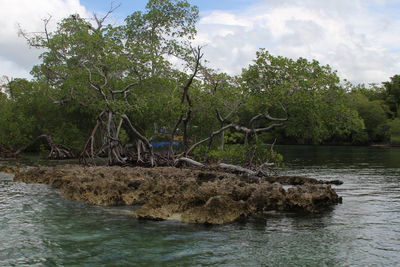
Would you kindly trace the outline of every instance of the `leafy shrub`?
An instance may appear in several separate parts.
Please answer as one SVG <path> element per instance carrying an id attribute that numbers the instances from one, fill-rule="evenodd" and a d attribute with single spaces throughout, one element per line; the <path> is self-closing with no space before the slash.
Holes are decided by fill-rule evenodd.
<path id="1" fill-rule="evenodd" d="M 400 118 L 395 118 L 397 119 L 392 120 L 388 123 L 390 127 L 390 133 L 391 137 L 390 140 L 391 144 L 393 144 L 400 145 Z"/>
<path id="2" fill-rule="evenodd" d="M 224 139 L 225 143 L 230 144 L 235 144 L 242 143 L 245 138 L 245 134 L 236 132 L 231 132 L 227 131 L 224 137 Z"/>
<path id="3" fill-rule="evenodd" d="M 363 131 L 356 132 L 352 134 L 352 143 L 358 145 L 362 145 L 367 144 L 370 140 L 369 136 L 366 130 L 361 130 Z"/>
<path id="4" fill-rule="evenodd" d="M 82 132 L 78 129 L 77 125 L 74 124 L 70 122 L 64 122 L 57 128 L 56 128 L 53 134 L 53 139 L 55 142 L 77 151 L 78 151 L 83 148 L 85 140 L 82 136 Z"/>

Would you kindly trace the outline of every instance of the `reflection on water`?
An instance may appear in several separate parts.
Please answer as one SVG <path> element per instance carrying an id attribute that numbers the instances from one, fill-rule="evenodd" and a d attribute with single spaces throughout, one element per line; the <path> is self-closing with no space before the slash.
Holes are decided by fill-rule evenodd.
<path id="1" fill-rule="evenodd" d="M 0 266 L 51 266 L 78 265 L 97 266 L 102 265 L 175 266 L 396 266 L 400 261 L 400 149 L 374 148 L 284 146 L 276 148 L 285 156 L 287 163 L 284 173 L 310 176 L 322 179 L 342 179 L 344 184 L 336 188 L 344 203 L 319 215 L 269 213 L 266 219 L 254 219 L 222 226 L 192 225 L 174 222 L 157 222 L 139 221 L 130 217 L 126 208 L 102 208 L 62 199 L 54 189 L 44 185 L 29 185 L 10 181 L 10 177 L 0 174 Z"/>

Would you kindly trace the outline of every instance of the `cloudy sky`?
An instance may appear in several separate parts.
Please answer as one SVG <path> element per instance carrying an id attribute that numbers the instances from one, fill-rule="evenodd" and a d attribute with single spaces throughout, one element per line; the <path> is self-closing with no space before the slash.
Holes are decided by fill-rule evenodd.
<path id="1" fill-rule="evenodd" d="M 255 56 L 255 52 L 260 48 L 265 48 L 275 55 L 281 55 L 293 58 L 304 57 L 310 59 L 315 59 L 336 69 L 341 77 L 357 83 L 381 82 L 396 74 L 400 74 L 400 0 L 194 0 L 188 2 L 199 6 L 201 18 L 199 22 L 197 44 L 206 44 L 205 53 L 212 67 L 231 74 L 238 74 L 242 68 L 247 66 Z M 72 13 L 79 13 L 88 18 L 93 12 L 100 13 L 108 9 L 112 1 L 106 0 L 0 0 L 0 76 L 6 75 L 10 77 L 30 77 L 29 72 L 33 65 L 37 63 L 40 51 L 28 47 L 23 39 L 18 36 L 18 24 L 27 31 L 40 31 L 42 27 L 42 19 L 52 15 L 52 20 L 56 21 Z M 131 12 L 145 8 L 146 0 L 120 0 L 114 2 L 121 3 L 121 7 L 114 13 L 109 22 L 118 23 Z"/>

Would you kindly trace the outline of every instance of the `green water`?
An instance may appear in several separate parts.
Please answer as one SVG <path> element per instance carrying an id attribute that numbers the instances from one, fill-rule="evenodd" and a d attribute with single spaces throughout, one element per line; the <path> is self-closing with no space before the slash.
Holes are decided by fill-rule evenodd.
<path id="1" fill-rule="evenodd" d="M 312 176 L 321 179 L 342 179 L 344 184 L 336 188 L 339 195 L 343 196 L 343 203 L 322 214 L 311 215 L 303 214 L 273 213 L 267 214 L 265 219 L 256 219 L 219 226 L 192 225 L 175 222 L 161 222 L 139 221 L 129 216 L 130 208 L 108 208 L 91 206 L 62 199 L 55 190 L 45 185 L 32 185 L 13 182 L 10 176 L 0 174 L 0 266 L 400 266 L 400 149 L 389 148 L 283 146 L 277 148 L 285 157 L 287 165 L 280 173 Z"/>

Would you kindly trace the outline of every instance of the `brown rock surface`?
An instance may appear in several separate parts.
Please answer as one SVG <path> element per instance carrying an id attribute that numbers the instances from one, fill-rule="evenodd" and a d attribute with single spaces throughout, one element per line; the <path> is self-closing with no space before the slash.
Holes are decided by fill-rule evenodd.
<path id="1" fill-rule="evenodd" d="M 242 217 L 270 210 L 302 210 L 315 213 L 324 207 L 339 203 L 340 199 L 330 185 L 322 184 L 306 184 L 293 187 L 286 190 L 278 183 L 272 183 L 267 180 L 242 176 L 216 171 L 205 171 L 193 169 L 181 169 L 169 167 L 151 168 L 91 167 L 84 167 L 76 165 L 65 165 L 63 166 L 34 168 L 16 174 L 15 180 L 31 183 L 44 183 L 59 188 L 62 194 L 69 199 L 86 202 L 91 204 L 108 206 L 117 205 L 141 205 L 134 215 L 140 218 L 159 220 L 168 219 L 180 220 L 185 222 L 219 224 L 230 222 Z"/>
<path id="2" fill-rule="evenodd" d="M 12 174 L 15 174 L 19 172 L 18 168 L 8 166 L 4 165 L 0 165 L 0 172 Z"/>
<path id="3" fill-rule="evenodd" d="M 288 189 L 286 196 L 289 201 L 289 207 L 292 209 L 296 209 L 305 210 L 311 212 L 316 212 L 322 207 L 332 205 L 337 203 L 341 203 L 342 199 L 337 197 L 336 192 L 332 189 L 330 185 L 319 185 L 307 184 Z"/>

